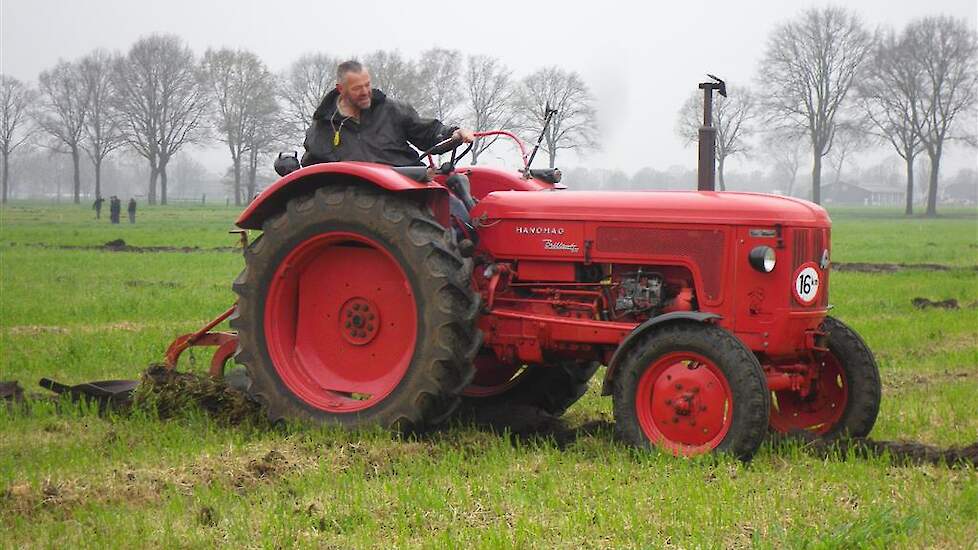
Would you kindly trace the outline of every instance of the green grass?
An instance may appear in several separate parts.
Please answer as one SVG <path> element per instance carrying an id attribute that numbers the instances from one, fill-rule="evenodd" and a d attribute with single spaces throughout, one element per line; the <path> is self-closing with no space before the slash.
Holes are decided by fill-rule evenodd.
<path id="1" fill-rule="evenodd" d="M 163 421 L 149 415 L 101 416 L 83 408 L 36 402 L 27 412 L 0 411 L 0 547 L 193 547 L 229 544 L 250 547 L 376 547 L 577 548 L 758 546 L 763 548 L 972 547 L 978 538 L 978 476 L 975 469 L 896 465 L 887 456 L 818 458 L 795 444 L 765 445 L 751 464 L 713 457 L 685 460 L 632 450 L 612 438 L 610 399 L 598 396 L 600 371 L 589 392 L 565 417 L 571 427 L 597 422 L 600 429 L 584 431 L 566 446 L 544 437 L 526 440 L 458 424 L 419 439 L 401 440 L 379 431 L 353 432 L 298 425 L 269 430 L 253 426 L 224 427 L 198 412 Z M 17 203 L 0 211 L 0 380 L 17 379 L 30 388 L 42 375 L 71 382 L 132 377 L 161 356 L 172 337 L 194 329 L 234 301 L 229 284 L 242 265 L 240 254 L 227 251 L 116 253 L 56 246 L 95 246 L 120 237 L 132 246 L 231 247 L 237 237 L 226 234 L 237 212 L 223 207 L 142 207 L 136 226 L 95 223 L 88 208 Z M 953 267 L 947 271 L 909 269 L 883 274 L 835 272 L 831 281 L 833 313 L 858 330 L 878 356 L 885 395 L 873 438 L 917 440 L 941 446 L 970 444 L 978 440 L 978 308 L 915 310 L 911 298 L 956 299 L 966 306 L 978 298 L 978 212 L 952 211 L 937 219 L 905 219 L 896 211 L 832 210 L 835 262 L 937 263 Z"/>

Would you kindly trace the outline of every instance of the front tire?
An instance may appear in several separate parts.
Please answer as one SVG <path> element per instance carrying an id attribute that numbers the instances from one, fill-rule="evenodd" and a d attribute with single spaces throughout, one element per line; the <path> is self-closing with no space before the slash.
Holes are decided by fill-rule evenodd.
<path id="1" fill-rule="evenodd" d="M 743 460 L 750 459 L 763 441 L 767 430 L 770 401 L 764 374 L 755 356 L 736 337 L 719 327 L 707 324 L 675 323 L 656 329 L 642 337 L 623 357 L 614 378 L 613 390 L 616 433 L 625 441 L 642 448 L 656 447 L 675 455 L 694 455 L 715 452 L 729 453 Z"/>
<path id="2" fill-rule="evenodd" d="M 328 186 L 289 201 L 285 210 L 264 222 L 263 233 L 245 252 L 246 266 L 233 285 L 240 301 L 231 326 L 238 330 L 239 346 L 235 359 L 248 369 L 251 396 L 266 406 L 270 420 L 299 418 L 354 427 L 370 424 L 405 431 L 418 431 L 445 420 L 459 404 L 459 394 L 473 376 L 472 360 L 481 344 L 481 334 L 475 326 L 479 299 L 470 288 L 471 262 L 459 256 L 453 237 L 420 206 L 404 198 L 367 186 Z"/>
<path id="3" fill-rule="evenodd" d="M 797 392 L 785 391 L 774 392 L 771 416 L 771 427 L 773 431 L 787 434 L 804 431 L 826 439 L 845 437 L 866 437 L 873 427 L 878 414 L 881 400 L 881 384 L 877 364 L 870 349 L 856 332 L 834 317 L 826 317 L 821 327 L 828 337 L 828 351 L 819 358 L 819 376 L 812 393 L 803 399 Z"/>

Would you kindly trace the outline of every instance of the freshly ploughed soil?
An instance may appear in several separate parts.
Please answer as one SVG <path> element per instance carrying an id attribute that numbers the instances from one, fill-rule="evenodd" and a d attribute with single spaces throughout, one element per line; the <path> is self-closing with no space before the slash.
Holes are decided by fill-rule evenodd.
<path id="1" fill-rule="evenodd" d="M 225 252 L 240 251 L 240 247 L 221 247 L 203 248 L 195 246 L 190 247 L 162 246 L 137 246 L 129 245 L 122 239 L 117 239 L 105 242 L 103 245 L 55 245 L 44 243 L 26 243 L 24 246 L 43 248 L 49 248 L 65 250 L 92 250 L 110 252 L 148 253 L 165 252 L 192 253 L 199 252 Z M 17 243 L 11 243 L 13 246 Z"/>
<path id="2" fill-rule="evenodd" d="M 955 310 L 959 309 L 960 306 L 957 300 L 953 298 L 939 301 L 933 301 L 927 298 L 920 297 L 916 297 L 911 300 L 913 306 L 917 309 L 938 308 L 942 309 Z"/>
<path id="3" fill-rule="evenodd" d="M 178 417 L 192 409 L 201 409 L 221 423 L 227 425 L 249 424 L 270 426 L 260 405 L 249 399 L 243 391 L 206 375 L 172 371 L 159 364 L 153 364 L 142 374 L 140 384 L 128 401 L 116 408 L 119 413 L 136 409 L 153 412 L 161 419 Z M 779 445 L 793 441 L 799 442 L 805 452 L 817 457 L 838 459 L 888 457 L 896 465 L 934 464 L 952 467 L 965 466 L 978 467 L 978 442 L 962 447 L 955 446 L 943 448 L 912 441 L 879 441 L 867 438 L 826 441 L 818 439 L 805 431 L 777 438 L 774 443 L 776 452 Z M 534 407 L 499 406 L 485 408 L 456 420 L 468 425 L 510 435 L 515 440 L 549 439 L 562 449 L 581 438 L 605 434 L 613 438 L 614 426 L 610 420 L 593 420 L 577 426 Z M 11 404 L 23 399 L 23 392 L 16 382 L 0 382 L 0 401 Z M 32 393 L 28 398 L 39 398 Z"/>
<path id="4" fill-rule="evenodd" d="M 899 271 L 903 269 L 914 269 L 936 271 L 948 271 L 953 268 L 948 265 L 924 263 L 920 264 L 888 263 L 876 263 L 853 262 L 849 263 L 833 263 L 831 267 L 833 271 L 848 272 L 879 273 L 890 273 Z"/>

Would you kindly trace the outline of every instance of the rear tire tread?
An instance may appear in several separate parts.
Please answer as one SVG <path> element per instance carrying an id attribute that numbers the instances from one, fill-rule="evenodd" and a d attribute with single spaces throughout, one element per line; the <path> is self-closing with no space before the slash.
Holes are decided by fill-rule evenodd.
<path id="1" fill-rule="evenodd" d="M 246 265 L 231 287 L 239 298 L 239 311 L 231 318 L 231 326 L 239 332 L 239 345 L 234 359 L 248 369 L 253 397 L 266 405 L 270 421 L 299 417 L 354 426 L 369 423 L 406 432 L 421 431 L 439 423 L 452 414 L 459 402 L 458 393 L 474 378 L 473 351 L 481 346 L 482 334 L 474 324 L 480 301 L 470 286 L 472 262 L 460 256 L 452 234 L 439 224 L 419 205 L 387 192 L 361 185 L 323 187 L 310 194 L 291 199 L 284 210 L 265 221 L 263 234 L 245 251 Z M 417 272 L 418 288 L 416 294 L 419 322 L 429 327 L 431 342 L 417 342 L 417 350 L 405 379 L 390 395 L 373 407 L 356 413 L 329 413 L 310 407 L 294 396 L 279 379 L 264 348 L 262 289 L 269 272 L 275 272 L 274 258 L 287 241 L 316 224 L 336 219 L 345 220 L 394 235 L 406 256 L 421 259 L 412 263 Z"/>

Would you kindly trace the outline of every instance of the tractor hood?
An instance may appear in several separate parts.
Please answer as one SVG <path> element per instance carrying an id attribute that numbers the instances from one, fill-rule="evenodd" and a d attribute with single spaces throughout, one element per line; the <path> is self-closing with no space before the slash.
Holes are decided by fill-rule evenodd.
<path id="1" fill-rule="evenodd" d="M 568 191 L 548 192 L 501 191 L 488 194 L 472 211 L 472 218 L 485 216 L 488 221 L 502 219 L 565 220 L 625 222 L 650 222 L 696 224 L 779 224 L 809 226 L 828 226 L 831 222 L 827 212 L 816 204 L 799 199 L 768 194 L 733 192 L 660 191 L 630 192 L 602 191 Z"/>

